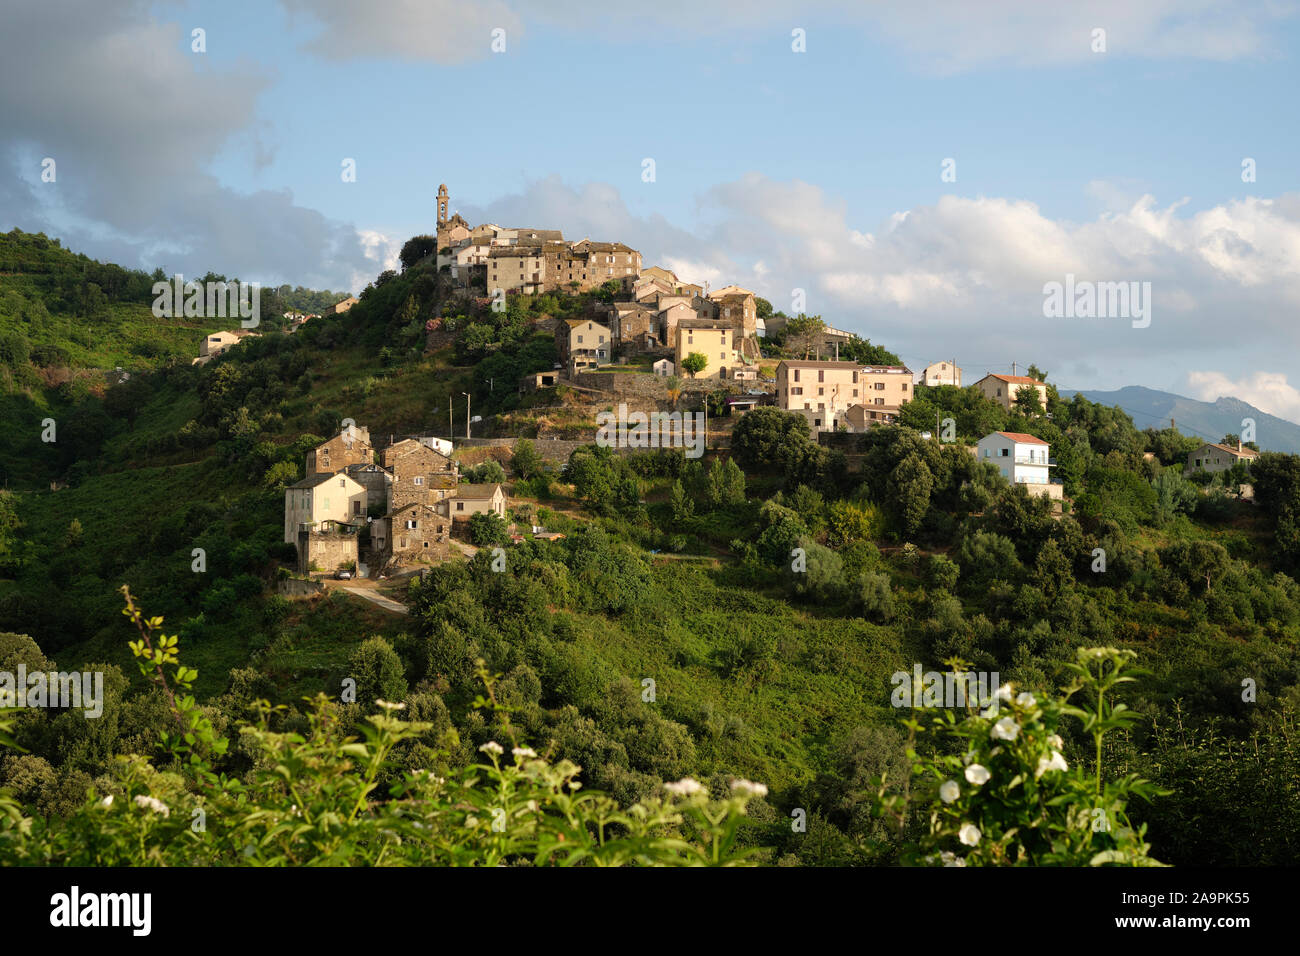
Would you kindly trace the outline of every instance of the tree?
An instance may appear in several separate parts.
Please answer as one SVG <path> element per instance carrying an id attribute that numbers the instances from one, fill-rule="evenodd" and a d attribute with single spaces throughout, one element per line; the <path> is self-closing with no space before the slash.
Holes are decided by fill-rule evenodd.
<path id="1" fill-rule="evenodd" d="M 697 352 L 691 352 L 681 361 L 682 369 L 687 372 L 694 378 L 707 367 L 708 363 L 707 357 L 703 353 Z"/>
<path id="2" fill-rule="evenodd" d="M 436 249 L 436 236 L 422 235 L 409 239 L 402 247 L 399 257 L 403 270 L 409 269 L 425 257 L 434 253 Z"/>
<path id="3" fill-rule="evenodd" d="M 733 459 L 728 458 L 725 462 L 719 459 L 714 461 L 707 476 L 707 493 L 710 504 L 715 507 L 743 503 L 745 499 L 745 475 Z"/>
<path id="4" fill-rule="evenodd" d="M 473 514 L 469 520 L 469 532 L 472 543 L 480 547 L 506 544 L 509 540 L 508 527 L 506 520 L 501 516 L 491 512 Z"/>
<path id="5" fill-rule="evenodd" d="M 377 698 L 392 702 L 400 701 L 407 691 L 407 684 L 401 659 L 391 645 L 383 637 L 375 636 L 364 641 L 348 659 L 346 676 L 356 680 L 356 702 L 369 709 Z"/>
<path id="6" fill-rule="evenodd" d="M 802 314 L 789 320 L 784 329 L 782 341 L 784 348 L 792 354 L 803 353 L 802 357 L 806 359 L 824 338 L 827 324 L 818 316 L 809 316 Z"/>
<path id="7" fill-rule="evenodd" d="M 731 454 L 746 472 L 786 472 L 793 461 L 802 457 L 805 448 L 812 445 L 810 425 L 804 416 L 769 406 L 760 406 L 745 414 L 735 426 L 732 433 Z"/>
<path id="8" fill-rule="evenodd" d="M 532 441 L 527 439 L 520 439 L 515 445 L 511 462 L 512 469 L 517 477 L 524 479 L 529 479 L 540 473 L 543 467 L 543 460 Z"/>
<path id="9" fill-rule="evenodd" d="M 890 501 L 897 526 L 905 536 L 913 535 L 919 528 L 929 509 L 931 492 L 934 486 L 934 477 L 924 460 L 918 454 L 910 454 L 899 463 L 889 476 Z"/>
<path id="10" fill-rule="evenodd" d="M 1029 418 L 1034 418 L 1042 414 L 1043 409 L 1038 390 L 1036 387 L 1025 385 L 1018 389 L 1013 405 L 1014 409 Z"/>
<path id="11" fill-rule="evenodd" d="M 665 379 L 665 387 L 667 396 L 673 407 L 675 409 L 682 392 L 682 382 L 680 378 L 675 376 L 670 376 Z"/>
<path id="12" fill-rule="evenodd" d="M 673 523 L 677 525 L 683 524 L 691 519 L 694 515 L 694 503 L 687 493 L 680 479 L 675 479 L 671 488 L 669 500 Z"/>

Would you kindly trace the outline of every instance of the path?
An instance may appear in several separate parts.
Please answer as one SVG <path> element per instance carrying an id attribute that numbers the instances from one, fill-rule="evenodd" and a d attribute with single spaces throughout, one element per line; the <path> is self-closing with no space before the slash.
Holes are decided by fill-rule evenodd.
<path id="1" fill-rule="evenodd" d="M 409 613 L 409 609 L 405 606 L 366 588 L 351 586 L 343 586 L 342 589 L 352 594 L 370 601 L 385 609 L 396 613 L 405 614 Z"/>

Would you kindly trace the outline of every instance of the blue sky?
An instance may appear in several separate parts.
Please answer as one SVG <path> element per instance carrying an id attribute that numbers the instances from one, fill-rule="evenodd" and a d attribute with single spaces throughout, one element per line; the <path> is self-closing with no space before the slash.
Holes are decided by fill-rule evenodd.
<path id="1" fill-rule="evenodd" d="M 1035 2 L 792 3 L 667 0 L 595 17 L 575 0 L 541 2 L 416 0 L 156 3 L 57 0 L 13 15 L 0 46 L 7 122 L 0 138 L 0 228 L 45 229 L 90 254 L 126 263 L 358 291 L 412 235 L 432 230 L 436 185 L 445 181 L 465 217 L 625 241 L 695 281 L 738 282 L 788 309 L 793 289 L 805 290 L 809 312 L 895 348 L 914 368 L 947 356 L 976 373 L 1034 360 L 1064 386 L 1106 388 L 1138 383 L 1209 399 L 1229 392 L 1281 416 L 1300 419 L 1300 396 L 1281 357 L 1299 345 L 1293 317 L 1300 302 L 1300 128 L 1294 116 L 1300 13 L 1289 3 Z M 1042 284 L 1070 272 L 1099 281 L 1152 281 L 1154 322 L 1140 331 L 1123 320 L 1051 321 L 1041 315 Z M 59 159 L 59 183 L 40 183 L 39 160 Z M 191 28 L 206 30 L 206 53 L 190 51 Z M 506 29 L 506 52 L 490 52 L 492 28 Z M 357 160 L 357 182 L 340 181 L 343 159 Z M 1106 29 L 1106 52 L 1092 52 L 1092 28 Z M 1242 182 L 1243 157 L 1256 160 L 1257 182 Z M 941 181 L 941 162 L 956 159 L 957 182 Z M 806 31 L 806 53 L 792 52 L 792 29 Z M 644 158 L 655 160 L 655 182 L 641 181 Z"/>

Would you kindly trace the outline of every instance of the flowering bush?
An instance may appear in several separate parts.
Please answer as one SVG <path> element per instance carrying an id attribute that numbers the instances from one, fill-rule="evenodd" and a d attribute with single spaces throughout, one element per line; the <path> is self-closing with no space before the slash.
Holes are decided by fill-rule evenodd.
<path id="1" fill-rule="evenodd" d="M 878 795 L 878 811 L 902 825 L 910 801 L 928 807 L 929 831 L 904 854 L 907 862 L 925 865 L 1163 865 L 1149 857 L 1144 825 L 1134 829 L 1125 811 L 1131 797 L 1149 798 L 1166 793 L 1133 774 L 1116 781 L 1103 782 L 1102 743 L 1105 733 L 1127 727 L 1137 716 L 1112 698 L 1115 687 L 1131 680 L 1133 653 L 1109 648 L 1083 648 L 1069 668 L 1075 677 L 1061 699 L 1042 699 L 1004 684 L 988 707 L 959 716 L 950 708 L 927 722 L 905 721 L 912 733 L 908 751 L 914 782 L 905 794 L 889 794 L 882 785 Z M 1060 731 L 1066 718 L 1077 719 L 1095 747 L 1092 774 L 1066 760 Z M 917 734 L 934 734 L 938 756 L 918 757 L 914 744 Z M 1082 691 L 1089 703 L 1073 706 L 1068 700 Z M 963 662 L 952 662 L 959 673 L 967 669 Z"/>
<path id="2" fill-rule="evenodd" d="M 177 638 L 156 634 L 162 619 L 147 619 L 134 608 L 127 593 L 127 612 L 142 634 L 132 645 L 144 673 L 166 690 L 177 730 L 162 740 L 167 770 L 138 755 L 118 758 L 110 773 L 97 779 L 84 804 L 66 820 L 27 817 L 11 796 L 0 790 L 0 864 L 93 866 L 210 865 L 296 866 L 303 865 L 740 865 L 749 855 L 735 844 L 748 801 L 767 792 L 761 785 L 736 780 L 730 793 L 715 799 L 693 779 L 665 785 L 664 795 L 624 807 L 605 795 L 584 790 L 577 778 L 581 768 L 568 761 L 550 762 L 527 747 L 490 742 L 480 747 L 485 762 L 439 776 L 424 768 L 399 772 L 394 749 L 430 730 L 432 724 L 400 719 L 404 704 L 380 701 L 359 738 L 343 734 L 341 707 L 321 696 L 315 700 L 305 733 L 270 730 L 277 708 L 260 703 L 256 722 L 239 728 L 256 764 L 242 780 L 216 775 L 207 761 L 228 748 L 185 689 L 196 674 L 180 664 Z M 488 689 L 478 704 L 496 709 L 491 677 L 481 670 Z M 9 745 L 4 712 L 0 712 L 0 745 Z M 501 710 L 506 735 L 514 736 Z"/>

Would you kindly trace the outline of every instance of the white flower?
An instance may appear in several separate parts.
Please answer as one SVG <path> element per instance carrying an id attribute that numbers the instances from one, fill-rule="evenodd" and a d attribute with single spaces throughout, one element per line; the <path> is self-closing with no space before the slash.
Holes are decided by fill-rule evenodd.
<path id="1" fill-rule="evenodd" d="M 504 753 L 504 749 L 500 744 L 495 741 L 490 741 L 478 747 L 479 751 L 497 755 Z"/>
<path id="2" fill-rule="evenodd" d="M 960 829 L 958 835 L 960 842 L 966 845 L 974 847 L 978 844 L 981 838 L 981 832 L 976 826 L 970 823 L 964 823 Z"/>
<path id="3" fill-rule="evenodd" d="M 979 764 L 973 764 L 965 769 L 965 777 L 968 782 L 976 786 L 981 785 L 988 781 L 992 775 L 986 768 Z"/>
<path id="4" fill-rule="evenodd" d="M 1050 758 L 1046 756 L 1040 757 L 1037 766 L 1035 776 L 1036 778 L 1040 777 L 1046 772 L 1050 770 L 1064 771 L 1068 769 L 1068 765 L 1059 751 L 1053 750 Z"/>
<path id="5" fill-rule="evenodd" d="M 169 817 L 170 811 L 168 807 L 160 801 L 150 796 L 141 794 L 134 797 L 135 804 L 141 807 L 145 807 L 163 815 L 165 817 Z"/>
<path id="6" fill-rule="evenodd" d="M 1011 701 L 1013 692 L 1011 684 L 1004 684 L 999 687 L 995 694 L 996 699 L 1008 702 Z"/>
<path id="7" fill-rule="evenodd" d="M 112 806 L 114 799 L 114 795 L 109 794 L 99 802 L 99 806 L 106 809 Z"/>
<path id="8" fill-rule="evenodd" d="M 1015 739 L 1019 731 L 1019 726 L 1012 717 L 1003 717 L 993 727 L 991 731 L 991 736 L 996 739 L 1011 741 Z"/>
<path id="9" fill-rule="evenodd" d="M 1056 734 L 1050 734 L 1047 739 L 1049 745 L 1057 749 L 1061 748 L 1064 746 L 1062 738 Z"/>
<path id="10" fill-rule="evenodd" d="M 405 703 L 394 703 L 385 701 L 381 699 L 376 699 L 375 704 L 384 710 L 400 710 L 405 709 L 406 705 Z"/>
<path id="11" fill-rule="evenodd" d="M 689 796 L 705 790 L 702 784 L 692 778 L 688 777 L 674 783 L 665 783 L 664 788 L 670 793 L 680 796 Z"/>
<path id="12" fill-rule="evenodd" d="M 958 857 L 950 851 L 942 851 L 940 855 L 944 867 L 965 867 L 966 865 L 964 858 Z"/>
<path id="13" fill-rule="evenodd" d="M 739 796 L 749 796 L 764 797 L 768 794 L 768 789 L 766 785 L 754 782 L 744 779 L 733 779 L 731 782 L 732 790 Z"/>
<path id="14" fill-rule="evenodd" d="M 1016 697 L 1016 704 L 1023 707 L 1032 707 L 1037 703 L 1035 698 L 1030 692 L 1023 692 Z"/>
<path id="15" fill-rule="evenodd" d="M 952 780 L 948 780 L 939 787 L 939 795 L 943 802 L 947 803 L 951 803 L 958 799 L 960 795 L 960 789 L 958 784 Z"/>
<path id="16" fill-rule="evenodd" d="M 537 756 L 536 752 L 530 748 L 524 747 L 517 747 L 512 749 L 513 756 L 518 760 L 524 758 L 536 758 Z"/>

